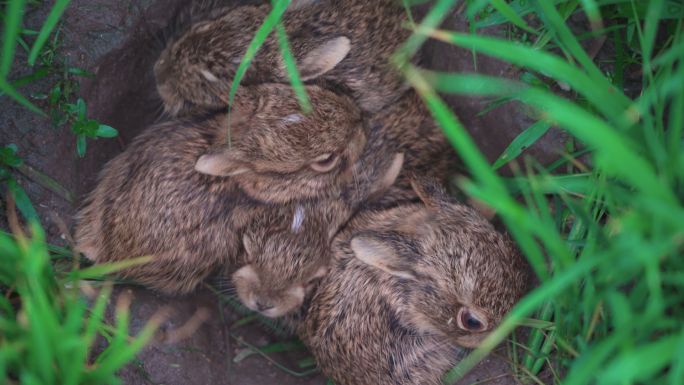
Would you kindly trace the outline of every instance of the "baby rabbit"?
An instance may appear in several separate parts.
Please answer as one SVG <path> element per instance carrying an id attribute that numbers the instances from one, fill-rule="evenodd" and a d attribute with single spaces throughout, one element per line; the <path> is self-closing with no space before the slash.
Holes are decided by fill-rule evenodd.
<path id="1" fill-rule="evenodd" d="M 351 384 L 440 384 L 442 375 L 455 364 L 461 347 L 475 347 L 494 329 L 525 292 L 526 273 L 522 258 L 512 241 L 494 230 L 488 222 L 473 210 L 459 203 L 447 194 L 434 180 L 418 177 L 411 182 L 424 204 L 409 204 L 382 211 L 365 210 L 359 213 L 335 239 L 332 246 L 333 262 L 329 274 L 324 278 L 298 331 L 300 337 L 314 355 L 321 371 L 338 385 Z"/>
<path id="2" fill-rule="evenodd" d="M 342 85 L 350 90 L 358 105 L 366 112 L 375 113 L 401 96 L 409 87 L 389 62 L 389 58 L 410 35 L 412 31 L 401 24 L 409 20 L 403 7 L 393 0 L 304 0 L 293 3 L 283 16 L 283 22 L 300 75 L 304 81 L 319 79 Z M 271 10 L 270 5 L 219 9 L 208 15 L 178 39 L 169 43 L 154 65 L 158 91 L 168 114 L 176 116 L 199 110 L 213 110 L 225 107 L 235 74 L 255 34 Z M 283 63 L 276 33 L 272 32 L 256 54 L 241 81 L 242 86 L 263 82 L 290 82 Z"/>
<path id="3" fill-rule="evenodd" d="M 301 115 L 288 85 L 266 84 L 239 90 L 239 102 L 231 115 L 221 114 L 189 120 L 173 121 L 151 127 L 136 138 L 125 151 L 107 164 L 100 176 L 99 183 L 87 200 L 85 208 L 78 214 L 76 230 L 77 250 L 94 262 L 105 263 L 146 255 L 154 255 L 154 261 L 126 269 L 119 274 L 156 289 L 170 293 L 189 292 L 219 265 L 235 266 L 241 246 L 241 234 L 257 213 L 258 200 L 283 202 L 310 197 L 325 197 L 363 201 L 394 181 L 403 157 L 399 156 L 374 163 L 358 159 L 364 137 L 358 111 L 351 101 L 314 86 L 307 87 L 315 112 L 309 116 Z M 228 119 L 231 123 L 233 152 L 206 153 L 228 136 Z M 359 177 L 373 189 L 357 190 Z M 381 174 L 393 158 L 394 162 L 388 176 Z M 330 153 L 323 159 L 315 150 Z M 367 196 L 356 196 L 356 191 L 367 191 Z M 370 164 L 378 169 L 363 169 Z M 271 151 L 260 149 L 265 144 Z M 327 121 L 323 113 L 332 115 Z"/>

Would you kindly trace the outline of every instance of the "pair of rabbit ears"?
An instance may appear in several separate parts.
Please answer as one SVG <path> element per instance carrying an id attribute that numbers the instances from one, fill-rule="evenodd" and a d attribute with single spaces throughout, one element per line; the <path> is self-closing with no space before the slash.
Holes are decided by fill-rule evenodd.
<path id="1" fill-rule="evenodd" d="M 365 231 L 354 236 L 351 240 L 351 248 L 357 258 L 367 264 L 380 269 L 399 278 L 415 280 L 418 276 L 414 269 L 416 258 L 415 254 L 406 245 L 405 240 L 395 234 L 388 234 L 375 231 Z M 411 175 L 411 183 L 413 188 L 433 216 L 437 218 L 453 214 L 454 199 L 433 179 L 428 177 Z"/>

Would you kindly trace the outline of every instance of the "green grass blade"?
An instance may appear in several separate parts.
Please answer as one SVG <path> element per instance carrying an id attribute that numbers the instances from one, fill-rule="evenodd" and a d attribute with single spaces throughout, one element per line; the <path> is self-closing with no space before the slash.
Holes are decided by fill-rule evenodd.
<path id="1" fill-rule="evenodd" d="M 13 88 L 14 88 L 41 78 L 46 76 L 50 73 L 47 68 L 39 68 L 34 74 L 26 76 L 16 80 L 8 85 Z M 0 97 L 6 93 L 5 92 L 0 92 Z"/>
<path id="2" fill-rule="evenodd" d="M 34 112 L 47 118 L 46 114 L 31 103 L 20 94 L 9 84 L 2 78 L 0 76 L 0 90 L 2 90 L 4 95 L 6 93 L 20 103 Z"/>
<path id="3" fill-rule="evenodd" d="M 29 56 L 28 62 L 31 66 L 33 65 L 49 36 L 57 24 L 65 9 L 70 2 L 70 0 L 57 0 L 53 6 L 48 17 L 42 27 L 39 34 L 34 43 Z"/>
<path id="4" fill-rule="evenodd" d="M 547 119 L 537 122 L 525 130 L 515 138 L 500 157 L 495 162 L 492 167 L 493 170 L 496 170 L 522 153 L 527 148 L 537 141 L 552 125 L 551 121 Z"/>
<path id="5" fill-rule="evenodd" d="M 300 76 L 288 42 L 286 32 L 281 21 L 279 21 L 276 26 L 280 47 L 286 67 L 287 72 L 290 78 L 290 83 L 294 89 L 301 108 L 305 115 L 309 115 L 312 111 L 309 99 Z"/>
<path id="6" fill-rule="evenodd" d="M 604 78 L 598 81 L 587 76 L 581 69 L 554 55 L 500 39 L 482 36 L 471 36 L 466 34 L 437 30 L 426 30 L 419 27 L 418 31 L 425 33 L 439 40 L 452 43 L 467 48 L 472 48 L 482 53 L 494 56 L 512 63 L 521 66 L 545 73 L 557 80 L 563 81 L 590 100 L 598 110 L 614 122 L 623 122 L 625 111 L 632 102 L 619 91 L 615 91 L 613 86 Z M 623 126 L 624 130 L 630 126 Z"/>
<path id="7" fill-rule="evenodd" d="M 276 25 L 285 11 L 291 0 L 279 0 L 274 3 L 272 10 L 266 18 L 254 37 L 247 50 L 236 72 L 231 88 L 229 100 L 229 104 L 231 104 L 238 86 L 239 85 L 244 74 L 257 52 Z"/>
<path id="8" fill-rule="evenodd" d="M 540 33 L 534 29 L 528 26 L 522 18 L 506 3 L 502 0 L 491 0 L 490 2 L 493 7 L 510 22 L 520 28 L 535 35 L 539 35 Z"/>
<path id="9" fill-rule="evenodd" d="M 99 265 L 85 269 L 79 270 L 68 274 L 67 278 L 62 281 L 67 282 L 82 279 L 86 279 L 97 278 L 122 269 L 146 263 L 152 260 L 153 256 L 145 256 L 102 265 Z"/>
<path id="10" fill-rule="evenodd" d="M 10 178 L 7 180 L 9 187 L 10 191 L 15 201 L 17 207 L 24 216 L 29 222 L 34 221 L 40 223 L 40 221 L 36 211 L 27 195 L 23 189 L 14 178 Z"/>
<path id="11" fill-rule="evenodd" d="M 6 8 L 6 17 L 4 25 L 2 48 L 2 57 L 0 60 L 0 79 L 5 80 L 12 64 L 16 47 L 16 43 L 19 32 L 19 26 L 21 22 L 25 4 L 25 0 L 10 0 Z"/>

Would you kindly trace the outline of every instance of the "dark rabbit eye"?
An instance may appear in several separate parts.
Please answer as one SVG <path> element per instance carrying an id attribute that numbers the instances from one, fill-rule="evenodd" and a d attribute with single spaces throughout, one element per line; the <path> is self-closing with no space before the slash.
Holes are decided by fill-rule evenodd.
<path id="1" fill-rule="evenodd" d="M 327 172 L 331 170 L 336 166 L 338 158 L 337 154 L 324 154 L 315 158 L 311 166 L 315 171 L 322 172 Z"/>
<path id="2" fill-rule="evenodd" d="M 478 320 L 475 316 L 466 309 L 461 311 L 460 318 L 460 326 L 464 329 L 471 331 L 479 331 L 485 328 L 482 322 Z"/>

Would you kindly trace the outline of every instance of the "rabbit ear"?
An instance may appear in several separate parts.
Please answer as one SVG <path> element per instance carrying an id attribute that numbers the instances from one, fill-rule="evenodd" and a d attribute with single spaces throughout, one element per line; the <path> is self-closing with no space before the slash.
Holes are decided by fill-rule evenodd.
<path id="1" fill-rule="evenodd" d="M 412 174 L 411 177 L 411 183 L 414 190 L 430 210 L 436 214 L 453 211 L 453 199 L 439 183 L 433 178 L 422 175 Z"/>
<path id="2" fill-rule="evenodd" d="M 320 44 L 310 51 L 299 61 L 298 66 L 302 80 L 304 81 L 316 78 L 331 70 L 345 58 L 350 49 L 350 40 L 346 37 L 342 36 L 328 40 Z"/>
<path id="3" fill-rule="evenodd" d="M 391 164 L 379 180 L 377 184 L 373 185 L 370 191 L 368 201 L 372 201 L 381 196 L 387 189 L 393 185 L 402 169 L 404 160 L 404 153 L 399 153 L 395 154 L 394 158 Z"/>
<path id="4" fill-rule="evenodd" d="M 380 269 L 399 278 L 406 279 L 416 279 L 415 274 L 407 259 L 400 256 L 398 251 L 390 239 L 380 237 L 379 234 L 367 233 L 362 233 L 353 237 L 351 241 L 351 248 L 357 258 L 365 263 Z"/>
<path id="5" fill-rule="evenodd" d="M 250 172 L 252 171 L 246 163 L 238 160 L 237 157 L 240 151 L 235 150 L 233 151 L 225 151 L 217 153 L 207 154 L 201 156 L 196 163 L 195 170 L 201 173 L 216 176 L 230 176 Z"/>
<path id="6" fill-rule="evenodd" d="M 243 242 L 243 246 L 245 250 L 245 262 L 247 263 L 251 263 L 253 258 L 252 241 L 250 237 L 245 233 L 242 240 Z"/>

